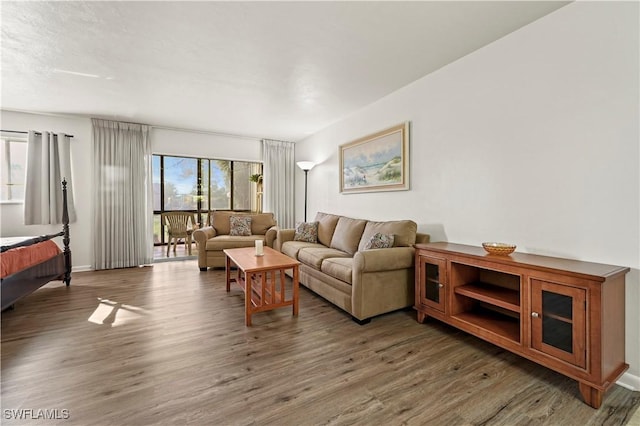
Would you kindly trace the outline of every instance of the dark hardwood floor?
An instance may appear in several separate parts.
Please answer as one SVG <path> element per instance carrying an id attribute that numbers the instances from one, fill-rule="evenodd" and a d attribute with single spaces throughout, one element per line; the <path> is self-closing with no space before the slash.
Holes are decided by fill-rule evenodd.
<path id="1" fill-rule="evenodd" d="M 299 317 L 292 317 L 290 308 L 253 315 L 253 327 L 244 327 L 243 294 L 237 288 L 226 294 L 223 270 L 200 272 L 195 260 L 158 263 L 151 267 L 74 274 L 70 288 L 59 282 L 51 283 L 17 303 L 14 310 L 2 313 L 1 362 L 2 425 L 131 425 L 164 424 L 233 425 L 352 425 L 625 425 L 640 403 L 640 394 L 615 385 L 606 395 L 599 411 L 583 404 L 575 381 L 433 320 L 418 325 L 413 310 L 400 311 L 375 318 L 368 325 L 360 326 L 328 302 L 301 287 Z M 17 415 L 49 414 L 59 419 L 16 419 Z"/>

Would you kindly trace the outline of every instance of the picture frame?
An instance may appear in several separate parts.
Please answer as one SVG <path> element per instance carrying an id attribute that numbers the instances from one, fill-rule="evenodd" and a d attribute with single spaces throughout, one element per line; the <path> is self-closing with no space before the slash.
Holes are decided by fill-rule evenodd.
<path id="1" fill-rule="evenodd" d="M 370 192 L 409 190 L 409 122 L 405 122 L 339 146 L 340 190 L 342 194 Z"/>

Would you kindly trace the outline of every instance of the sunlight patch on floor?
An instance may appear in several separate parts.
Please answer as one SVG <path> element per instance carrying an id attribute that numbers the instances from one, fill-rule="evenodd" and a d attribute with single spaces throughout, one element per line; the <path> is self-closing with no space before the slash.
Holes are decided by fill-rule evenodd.
<path id="1" fill-rule="evenodd" d="M 88 319 L 89 322 L 100 325 L 107 325 L 111 327 L 115 327 L 140 318 L 144 315 L 146 315 L 146 311 L 141 308 L 112 301 L 111 300 L 98 298 L 99 304 Z"/>

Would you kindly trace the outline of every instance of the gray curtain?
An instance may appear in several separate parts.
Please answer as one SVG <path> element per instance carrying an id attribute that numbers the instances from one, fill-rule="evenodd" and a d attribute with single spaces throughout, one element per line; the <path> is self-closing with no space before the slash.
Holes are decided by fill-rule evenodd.
<path id="1" fill-rule="evenodd" d="M 149 137 L 148 126 L 144 125 L 96 119 L 92 119 L 94 150 L 94 265 L 95 269 L 108 269 L 138 266 L 153 263 L 153 243 L 152 176 L 151 171 L 152 155 Z"/>
<path id="2" fill-rule="evenodd" d="M 295 144 L 291 142 L 287 142 L 262 139 L 264 173 L 263 196 L 263 210 L 266 212 L 274 212 L 279 228 L 293 228 L 295 225 L 294 187 L 295 165 Z"/>
<path id="3" fill-rule="evenodd" d="M 64 177 L 67 182 L 67 199 L 69 218 L 70 222 L 76 222 L 76 215 L 74 204 L 70 157 L 70 137 L 62 133 L 57 134 L 45 132 L 28 131 L 28 137 L 24 215 L 25 225 L 44 224 L 62 224 L 62 209 L 63 199 L 61 183 Z"/>

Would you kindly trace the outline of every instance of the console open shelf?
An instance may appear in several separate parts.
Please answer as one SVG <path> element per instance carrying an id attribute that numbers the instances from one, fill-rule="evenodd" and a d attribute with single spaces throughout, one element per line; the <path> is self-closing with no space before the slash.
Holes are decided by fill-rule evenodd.
<path id="1" fill-rule="evenodd" d="M 519 319 L 502 314 L 493 310 L 477 307 L 477 308 L 452 316 L 455 318 L 510 340 L 516 343 L 520 343 L 520 323 Z"/>
<path id="2" fill-rule="evenodd" d="M 518 291 L 509 289 L 486 283 L 478 282 L 455 287 L 455 293 L 477 300 L 489 303 L 514 312 L 520 313 L 520 295 Z"/>

